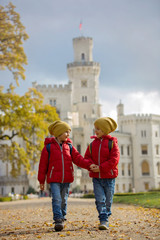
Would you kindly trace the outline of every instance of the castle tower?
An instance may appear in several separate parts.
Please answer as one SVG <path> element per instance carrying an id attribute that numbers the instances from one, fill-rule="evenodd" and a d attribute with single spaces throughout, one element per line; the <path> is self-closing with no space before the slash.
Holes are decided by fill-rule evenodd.
<path id="1" fill-rule="evenodd" d="M 120 100 L 120 102 L 117 106 L 117 114 L 118 126 L 119 132 L 122 132 L 123 128 L 122 127 L 122 123 L 121 125 L 120 119 L 123 115 L 124 117 L 124 106 L 121 102 Z"/>
<path id="2" fill-rule="evenodd" d="M 93 127 L 94 129 L 93 123 L 95 119 L 101 116 L 101 110 L 99 102 L 99 97 L 98 93 L 99 89 L 99 85 L 100 63 L 94 62 L 92 56 L 93 42 L 92 38 L 84 37 L 73 38 L 74 60 L 74 62 L 67 64 L 67 69 L 69 81 L 72 85 L 73 90 L 72 93 L 72 101 L 73 105 L 72 112 L 78 112 L 77 119 L 78 117 L 79 126 L 84 129 L 80 131 L 79 137 L 77 134 L 77 141 L 82 140 L 83 144 L 81 151 L 83 153 L 90 142 L 90 136 L 93 135 Z M 80 135 L 83 135 L 83 141 L 81 136 Z M 75 144 L 75 139 L 73 139 L 73 140 Z M 74 136 L 76 135 L 74 131 Z"/>

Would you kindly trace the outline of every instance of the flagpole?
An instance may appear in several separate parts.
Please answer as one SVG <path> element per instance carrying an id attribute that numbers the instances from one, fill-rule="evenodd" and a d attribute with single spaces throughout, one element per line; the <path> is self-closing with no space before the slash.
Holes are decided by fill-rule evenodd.
<path id="1" fill-rule="evenodd" d="M 80 21 L 79 28 L 81 35 L 82 36 L 83 35 L 82 32 L 82 21 Z"/>

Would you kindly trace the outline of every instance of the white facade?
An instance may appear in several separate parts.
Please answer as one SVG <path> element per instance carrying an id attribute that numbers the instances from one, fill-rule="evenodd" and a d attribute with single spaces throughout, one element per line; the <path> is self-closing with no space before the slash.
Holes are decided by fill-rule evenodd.
<path id="1" fill-rule="evenodd" d="M 71 137 L 74 145 L 83 156 L 88 145 L 91 141 L 90 136 L 93 136 L 94 121 L 101 116 L 101 107 L 99 103 L 99 98 L 98 94 L 99 88 L 99 84 L 100 64 L 93 61 L 92 53 L 93 43 L 92 38 L 81 37 L 73 39 L 74 59 L 72 63 L 67 64 L 67 71 L 69 80 L 67 85 L 39 85 L 34 81 L 33 86 L 44 95 L 44 104 L 50 104 L 56 107 L 61 120 L 68 122 L 72 128 Z M 118 130 L 111 134 L 116 137 L 117 137 L 121 155 L 118 167 L 119 171 L 119 175 L 116 180 L 115 192 L 141 191 L 145 191 L 156 188 L 160 188 L 160 115 L 124 115 L 124 106 L 120 103 L 117 107 Z M 28 176 L 23 175 L 18 178 L 20 179 L 13 180 L 9 173 L 9 166 L 1 161 L 0 162 L 0 195 L 6 195 L 14 189 L 14 193 L 22 193 L 26 191 L 28 186 L 32 185 L 36 190 L 38 185 L 37 176 Z M 75 180 L 71 187 L 80 186 L 81 190 L 88 191 L 93 189 L 92 182 L 88 175 L 88 171 L 75 167 Z M 34 166 L 34 170 L 38 171 L 38 165 Z"/>
<path id="2" fill-rule="evenodd" d="M 119 175 L 117 179 L 116 186 L 116 191 L 124 192 L 133 189 L 137 192 L 144 191 L 151 189 L 156 189 L 160 188 L 160 115 L 146 114 L 139 115 L 134 114 L 130 115 L 124 115 L 123 104 L 120 103 L 117 107 L 118 123 L 119 131 L 112 134 L 118 138 L 121 155 L 119 166 Z M 126 141 L 123 139 L 126 133 Z"/>

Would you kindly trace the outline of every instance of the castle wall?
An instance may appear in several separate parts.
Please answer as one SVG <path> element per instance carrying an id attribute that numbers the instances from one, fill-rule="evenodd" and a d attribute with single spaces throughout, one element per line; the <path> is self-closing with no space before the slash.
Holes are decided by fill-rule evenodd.
<path id="1" fill-rule="evenodd" d="M 138 192 L 156 188 L 160 187 L 160 172 L 158 175 L 158 169 L 157 165 L 160 164 L 160 155 L 159 151 L 156 155 L 157 147 L 159 150 L 160 134 L 160 116 L 151 114 L 135 114 L 131 115 L 118 115 L 118 124 L 122 133 L 127 132 L 131 134 L 132 142 L 133 154 L 132 152 L 133 158 L 133 177 L 134 187 Z M 148 171 L 145 171 L 144 167 L 144 163 L 148 165 Z"/>
<path id="2" fill-rule="evenodd" d="M 33 84 L 33 87 L 37 89 L 37 91 L 41 92 L 44 97 L 44 104 L 49 104 L 56 107 L 58 112 L 61 119 L 66 120 L 67 120 L 68 116 L 68 112 L 71 112 L 72 110 L 72 85 L 73 84 L 69 83 L 65 85 L 59 84 L 61 85 L 38 85 L 35 81 Z"/>

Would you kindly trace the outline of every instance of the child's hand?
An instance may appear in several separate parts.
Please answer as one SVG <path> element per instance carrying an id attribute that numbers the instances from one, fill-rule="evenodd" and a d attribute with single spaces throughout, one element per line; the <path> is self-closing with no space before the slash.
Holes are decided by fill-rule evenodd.
<path id="1" fill-rule="evenodd" d="M 42 190 L 43 192 L 44 188 L 44 184 L 40 184 L 40 190 Z"/>
<path id="2" fill-rule="evenodd" d="M 100 172 L 99 166 L 95 164 L 91 164 L 90 166 L 90 170 L 93 172 Z"/>

